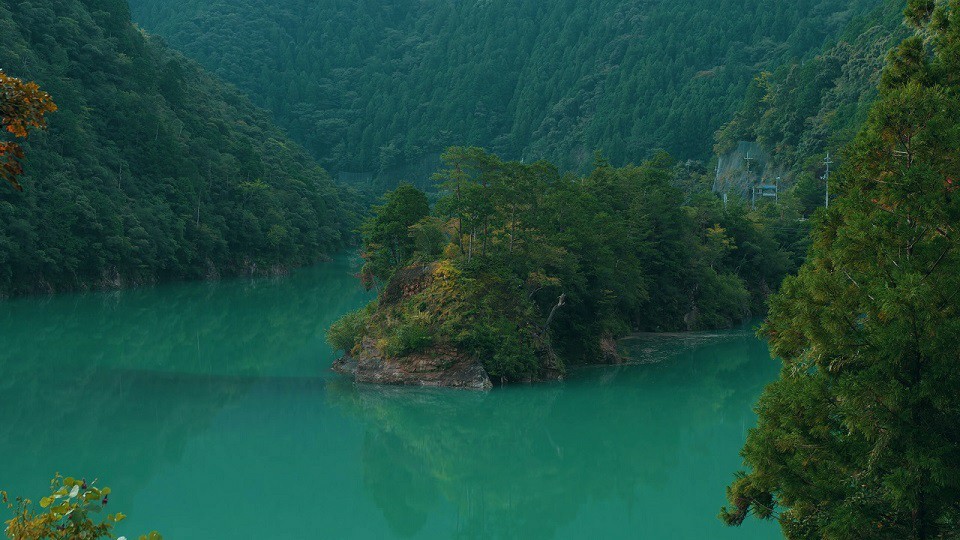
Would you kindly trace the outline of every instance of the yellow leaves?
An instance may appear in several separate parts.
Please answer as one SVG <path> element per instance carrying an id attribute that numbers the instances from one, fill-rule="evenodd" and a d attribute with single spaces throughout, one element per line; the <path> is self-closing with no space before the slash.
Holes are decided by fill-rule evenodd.
<path id="1" fill-rule="evenodd" d="M 561 280 L 557 277 L 549 276 L 540 272 L 532 272 L 528 274 L 526 285 L 531 290 L 551 286 L 558 286 L 561 284 Z"/>
<path id="2" fill-rule="evenodd" d="M 720 249 L 724 251 L 731 251 L 737 249 L 734 240 L 729 236 L 727 234 L 726 230 L 719 223 L 714 225 L 706 230 L 706 235 L 708 242 L 717 244 Z"/>
<path id="3" fill-rule="evenodd" d="M 433 272 L 435 280 L 454 280 L 459 276 L 460 272 L 456 269 L 451 260 L 444 259 L 438 262 L 434 267 Z"/>
<path id="4" fill-rule="evenodd" d="M 18 540 L 75 540 L 80 538 L 92 540 L 113 538 L 111 531 L 116 524 L 126 519 L 126 515 L 120 512 L 109 515 L 102 523 L 94 520 L 107 505 L 110 488 L 96 488 L 96 480 L 90 481 L 71 477 L 63 478 L 58 473 L 50 483 L 50 495 L 40 499 L 40 507 L 46 511 L 34 512 L 29 499 L 17 499 L 17 506 L 9 505 L 10 509 L 14 511 L 14 517 L 6 522 L 6 537 Z M 148 540 L 163 540 L 157 532 L 139 537 Z M 0 498 L 6 503 L 6 494 L 0 491 Z"/>

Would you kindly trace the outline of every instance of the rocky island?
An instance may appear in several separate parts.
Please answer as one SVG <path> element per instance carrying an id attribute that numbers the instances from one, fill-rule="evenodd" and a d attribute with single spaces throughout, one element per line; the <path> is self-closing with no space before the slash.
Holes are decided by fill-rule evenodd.
<path id="1" fill-rule="evenodd" d="M 668 331 L 731 327 L 762 308 L 765 296 L 791 267 L 792 256 L 777 241 L 764 221 L 735 204 L 724 209 L 710 193 L 687 201 L 675 184 L 677 167 L 663 154 L 641 166 L 611 167 L 600 157 L 592 174 L 582 177 L 561 174 L 551 164 L 505 162 L 476 148 L 452 148 L 443 156 L 446 168 L 438 174 L 440 197 L 432 206 L 427 195 L 409 184 L 398 187 L 362 226 L 364 266 L 358 276 L 367 287 L 378 291 L 377 299 L 362 310 L 346 315 L 329 329 L 328 340 L 344 354 L 332 368 L 363 383 L 485 389 L 497 384 L 561 379 L 568 364 L 617 362 L 616 339 L 637 330 Z"/>
<path id="2" fill-rule="evenodd" d="M 481 361 L 449 345 L 435 344 L 424 345 L 422 350 L 396 351 L 391 356 L 389 342 L 365 335 L 351 351 L 333 364 L 333 371 L 354 377 L 357 382 L 396 385 L 434 386 L 484 390 L 492 388 L 492 382 Z M 438 279 L 444 279 L 443 273 L 438 272 L 440 265 L 436 264 L 416 265 L 396 272 L 381 296 L 378 311 L 387 319 L 391 309 L 400 309 L 402 303 L 425 303 L 428 299 L 427 292 Z M 379 320 L 380 327 L 390 327 L 387 320 Z"/>

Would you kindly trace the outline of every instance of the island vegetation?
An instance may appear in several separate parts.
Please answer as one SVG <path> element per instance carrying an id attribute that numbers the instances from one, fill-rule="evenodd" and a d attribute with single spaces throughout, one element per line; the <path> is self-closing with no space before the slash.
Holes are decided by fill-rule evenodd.
<path id="1" fill-rule="evenodd" d="M 498 381 L 537 380 L 562 374 L 567 363 L 618 362 L 615 339 L 636 330 L 670 331 L 729 327 L 763 311 L 766 297 L 794 267 L 802 253 L 790 252 L 797 229 L 781 226 L 797 220 L 786 205 L 751 212 L 742 202 L 725 205 L 706 189 L 683 191 L 672 184 L 683 171 L 665 153 L 640 165 L 616 168 L 598 155 L 594 172 L 584 176 L 562 174 L 552 164 L 508 162 L 477 148 L 454 147 L 444 154 L 445 167 L 436 175 L 441 195 L 432 208 L 425 193 L 407 184 L 389 193 L 362 227 L 364 266 L 359 276 L 367 286 L 379 289 L 378 299 L 362 310 L 345 316 L 328 331 L 331 344 L 349 354 L 394 360 L 435 355 L 479 361 L 488 375 Z"/>

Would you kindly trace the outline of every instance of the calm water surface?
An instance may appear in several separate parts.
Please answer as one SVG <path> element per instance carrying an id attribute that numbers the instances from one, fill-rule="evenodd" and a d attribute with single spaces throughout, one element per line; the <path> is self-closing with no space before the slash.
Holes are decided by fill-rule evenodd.
<path id="1" fill-rule="evenodd" d="M 0 487 L 38 499 L 53 472 L 92 478 L 112 487 L 111 506 L 131 516 L 119 532 L 130 535 L 158 528 L 167 539 L 274 538 L 530 538 L 777 539 L 776 527 L 754 524 L 739 530 L 725 529 L 715 517 L 727 483 L 740 463 L 737 452 L 755 418 L 750 407 L 779 368 L 749 329 L 712 334 L 635 338 L 625 344 L 637 360 L 656 364 L 578 370 L 564 383 L 502 389 L 487 393 L 358 387 L 327 370 L 334 356 L 322 337 L 329 322 L 368 300 L 351 275 L 355 261 L 346 258 L 281 279 L 169 285 L 145 290 L 23 299 L 0 303 Z"/>

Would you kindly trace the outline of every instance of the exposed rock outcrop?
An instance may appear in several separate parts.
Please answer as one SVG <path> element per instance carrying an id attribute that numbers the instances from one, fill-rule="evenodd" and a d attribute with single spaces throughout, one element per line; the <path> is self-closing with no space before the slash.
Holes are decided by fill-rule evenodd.
<path id="1" fill-rule="evenodd" d="M 714 193 L 727 194 L 739 197 L 743 200 L 750 201 L 752 189 L 760 184 L 769 183 L 780 176 L 787 180 L 788 172 L 765 151 L 760 144 L 750 141 L 740 141 L 736 148 L 725 154 L 718 156 L 718 164 L 713 189 Z"/>
<path id="2" fill-rule="evenodd" d="M 433 281 L 433 277 L 436 264 L 418 264 L 398 270 L 387 284 L 381 296 L 380 301 L 383 306 L 394 304 L 405 298 L 411 297 L 424 291 Z"/>
<path id="3" fill-rule="evenodd" d="M 336 372 L 353 377 L 356 382 L 374 384 L 431 387 L 443 387 L 486 390 L 492 387 L 491 381 L 481 362 L 449 346 L 436 345 L 396 358 L 385 354 L 377 340 L 371 337 L 365 337 L 356 349 L 334 363 L 332 369 Z M 404 300 L 421 294 L 435 282 L 436 264 L 417 264 L 398 270 L 387 284 L 380 297 L 380 307 L 387 310 Z"/>
<path id="4" fill-rule="evenodd" d="M 345 356 L 333 363 L 332 369 L 336 372 L 353 377 L 356 382 L 373 384 L 455 388 L 485 390 L 492 388 L 492 384 L 486 371 L 479 361 L 466 357 L 454 349 L 447 347 L 435 347 L 401 358 L 388 358 L 378 349 L 372 340 L 366 339 L 356 354 Z"/>

